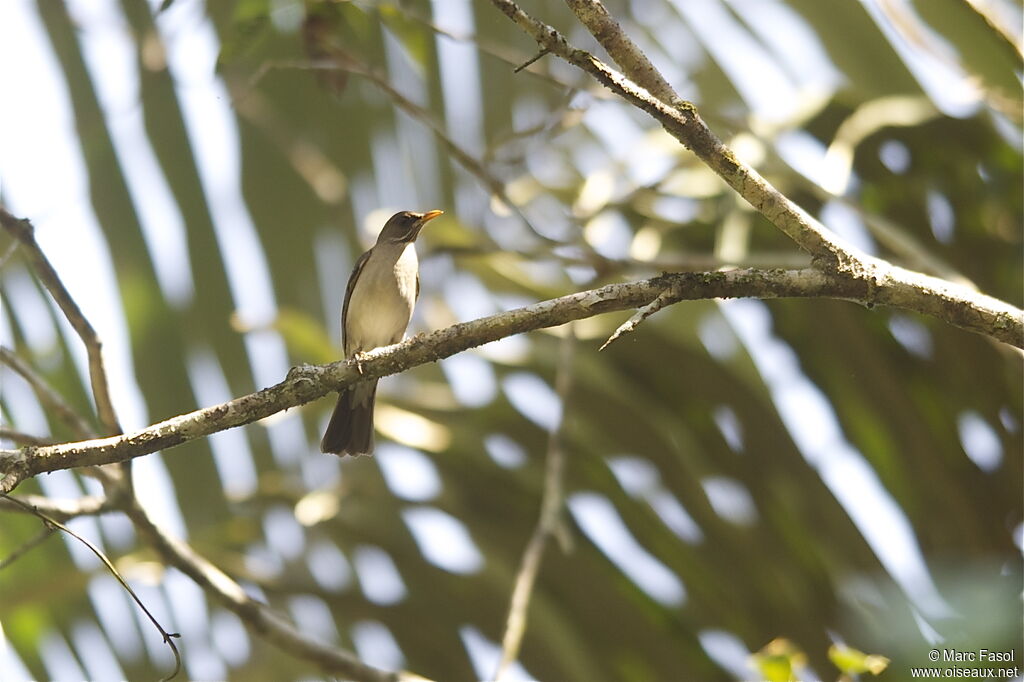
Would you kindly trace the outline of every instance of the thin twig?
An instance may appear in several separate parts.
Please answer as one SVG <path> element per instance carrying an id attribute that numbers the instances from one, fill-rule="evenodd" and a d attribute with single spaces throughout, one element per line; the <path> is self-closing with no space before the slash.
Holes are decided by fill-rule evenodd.
<path id="1" fill-rule="evenodd" d="M 14 371 L 24 378 L 33 390 L 43 407 L 51 411 L 67 425 L 76 439 L 84 441 L 96 437 L 96 432 L 49 384 L 10 349 L 0 346 L 0 363 L 6 364 Z M 97 467 L 88 467 L 81 472 L 99 480 L 103 483 L 109 494 L 116 494 L 115 489 L 120 482 L 128 479 L 122 473 L 116 470 Z M 22 441 L 21 444 L 31 447 L 45 447 L 56 443 L 52 440 L 39 439 L 38 444 Z M 13 434 L 20 433 L 8 428 L 8 437 L 14 440 Z M 0 492 L 10 492 L 11 489 L 1 489 Z"/>
<path id="2" fill-rule="evenodd" d="M 135 498 L 130 498 L 122 509 L 128 516 L 139 534 L 161 557 L 167 564 L 175 567 L 187 575 L 225 607 L 234 612 L 253 632 L 291 654 L 315 664 L 328 672 L 362 682 L 400 682 L 424 679 L 409 673 L 383 671 L 366 664 L 348 652 L 329 646 L 308 637 L 263 604 L 252 599 L 240 585 L 195 551 L 186 543 L 171 536 L 153 522 Z"/>
<path id="3" fill-rule="evenodd" d="M 170 675 L 163 678 L 160 682 L 166 682 L 172 679 L 180 672 L 182 664 L 180 653 L 172 639 L 180 637 L 180 633 L 168 633 L 145 606 L 141 600 L 128 584 L 104 553 L 92 543 L 55 519 L 43 513 L 29 504 L 3 493 L 1 497 L 23 508 L 38 517 L 50 528 L 56 528 L 74 538 L 91 550 L 123 587 L 160 633 L 164 641 L 172 650 L 175 660 L 175 666 Z"/>
<path id="4" fill-rule="evenodd" d="M 302 178 L 324 203 L 337 205 L 344 201 L 347 191 L 347 180 L 345 174 L 321 148 L 292 128 L 285 118 L 277 114 L 270 101 L 255 89 L 250 88 L 244 92 L 232 91 L 233 107 L 237 112 L 266 134 L 270 140 L 277 145 L 298 175 Z"/>
<path id="5" fill-rule="evenodd" d="M 0 345 L 0 361 L 25 379 L 43 406 L 57 416 L 70 430 L 75 437 L 82 440 L 96 437 L 94 429 L 65 401 L 63 397 L 27 364 L 16 355 L 13 350 Z"/>
<path id="6" fill-rule="evenodd" d="M 525 62 L 514 68 L 513 72 L 518 73 L 522 71 L 551 52 L 546 48 L 542 49 L 535 55 Z"/>
<path id="7" fill-rule="evenodd" d="M 98 335 L 68 291 L 35 239 L 34 228 L 29 220 L 17 218 L 0 206 L 0 224 L 21 243 L 37 275 L 78 335 L 86 348 L 89 362 L 90 380 L 99 418 L 108 436 L 122 432 L 111 399 L 102 354 L 102 344 Z"/>
<path id="8" fill-rule="evenodd" d="M 560 521 L 563 504 L 563 482 L 565 463 L 565 453 L 562 440 L 572 382 L 572 363 L 576 340 L 573 325 L 569 324 L 560 345 L 560 354 L 556 379 L 556 391 L 561 401 L 561 418 L 549 434 L 543 494 L 538 522 L 523 554 L 511 598 L 502 643 L 502 654 L 495 676 L 496 682 L 506 673 L 509 667 L 518 657 L 526 625 L 527 611 L 547 540 L 555 533 Z"/>
<path id="9" fill-rule="evenodd" d="M 672 290 L 665 290 L 658 295 L 652 302 L 638 309 L 634 315 L 616 329 L 614 333 L 610 336 L 598 350 L 602 351 L 622 336 L 626 334 L 631 333 L 646 319 L 664 307 L 672 302 Z"/>
<path id="10" fill-rule="evenodd" d="M 61 521 L 65 521 L 80 516 L 98 515 L 116 509 L 107 497 L 97 496 L 84 496 L 72 499 L 56 499 L 38 495 L 24 495 L 0 497 L 0 511 L 27 513 L 26 505 Z"/>
<path id="11" fill-rule="evenodd" d="M 385 93 L 400 108 L 427 127 L 452 158 L 482 184 L 486 190 L 496 197 L 526 225 L 531 232 L 546 243 L 553 244 L 559 243 L 539 232 L 518 206 L 508 197 L 504 183 L 492 174 L 483 163 L 449 137 L 440 124 L 436 122 L 430 112 L 406 97 L 392 86 L 388 80 L 351 55 L 337 48 L 332 48 L 330 56 L 313 61 L 289 61 L 265 62 L 249 81 L 253 86 L 271 70 L 285 68 L 330 71 L 340 71 L 364 77 Z"/>
<path id="12" fill-rule="evenodd" d="M 27 541 L 2 560 L 0 560 L 0 570 L 5 569 L 34 548 L 46 540 L 55 532 L 56 528 L 49 525 L 45 525 L 36 536 Z"/>
<path id="13" fill-rule="evenodd" d="M 17 444 L 24 445 L 50 445 L 55 443 L 56 441 L 52 439 L 39 437 L 7 427 L 0 426 L 0 440 L 9 440 Z"/>
<path id="14" fill-rule="evenodd" d="M 411 10 L 411 6 L 405 4 L 399 8 L 403 11 L 405 16 L 419 23 L 437 34 L 456 42 L 472 43 L 482 53 L 514 67 L 523 61 L 521 54 L 500 44 L 477 35 L 452 31 L 440 26 Z M 577 90 L 580 86 L 562 80 L 548 71 L 541 71 L 527 69 L 525 73 L 563 89 L 570 90 Z M 596 89 L 592 95 L 600 100 L 614 96 Z"/>

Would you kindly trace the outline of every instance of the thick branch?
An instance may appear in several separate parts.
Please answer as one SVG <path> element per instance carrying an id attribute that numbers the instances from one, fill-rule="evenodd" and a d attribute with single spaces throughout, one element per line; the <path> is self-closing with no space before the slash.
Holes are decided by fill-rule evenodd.
<path id="1" fill-rule="evenodd" d="M 751 167 L 742 162 L 705 124 L 692 104 L 683 101 L 670 106 L 585 51 L 575 48 L 555 29 L 527 14 L 512 0 L 491 0 L 493 4 L 544 48 L 590 74 L 607 88 L 657 120 L 668 132 L 693 152 L 751 205 L 810 254 L 816 267 L 871 284 L 872 290 L 866 303 L 881 303 L 923 312 L 965 329 L 984 319 L 992 337 L 1019 346 L 1024 342 L 1024 328 L 1020 310 L 1008 304 L 947 281 L 897 267 L 863 253 L 843 241 L 771 185 Z M 598 0 L 567 0 L 616 59 L 621 59 L 651 87 L 662 90 L 665 80 L 652 78 L 658 72 L 622 31 Z"/>
<path id="2" fill-rule="evenodd" d="M 639 47 L 631 40 L 601 2 L 593 0 L 566 0 L 567 4 L 595 38 L 605 49 L 627 77 L 666 104 L 676 106 L 684 103 L 660 72 L 649 60 Z"/>
<path id="3" fill-rule="evenodd" d="M 70 518 L 85 514 L 97 514 L 116 509 L 124 511 L 139 532 L 167 562 L 188 575 L 228 608 L 236 612 L 253 632 L 293 655 L 311 662 L 332 673 L 363 682 L 403 682 L 424 679 L 409 673 L 395 673 L 379 670 L 362 662 L 355 656 L 307 637 L 264 605 L 254 601 L 237 584 L 185 544 L 165 534 L 152 522 L 131 490 L 130 476 L 119 477 L 99 467 L 95 471 L 104 482 L 109 498 L 84 497 L 77 500 L 61 501 L 33 496 L 18 498 L 3 495 L 0 499 L 0 509 L 28 510 L 79 539 L 97 554 L 151 619 L 174 652 L 178 670 L 181 660 L 172 638 L 180 635 L 167 633 L 138 599 L 104 555 L 92 545 L 60 524 L 56 517 Z M 0 207 L 0 221 L 25 247 L 37 272 L 86 346 L 89 357 L 91 381 L 101 421 L 111 437 L 103 440 L 124 440 L 118 420 L 110 399 L 99 337 L 61 282 L 56 272 L 35 241 L 31 224 L 24 220 L 17 220 Z M 43 403 L 62 410 L 66 419 L 75 415 L 52 390 L 11 352 L 0 347 L 0 359 L 24 376 L 34 388 Z M 0 468 L 0 490 L 9 491 L 20 479 Z M 71 426 L 86 437 L 93 435 L 88 425 L 71 420 Z M 27 447 L 25 453 L 50 446 Z M 14 561 L 20 552 L 3 563 Z"/>
<path id="4" fill-rule="evenodd" d="M 493 4 L 544 48 L 588 73 L 610 90 L 653 117 L 674 137 L 694 153 L 756 209 L 811 254 L 817 264 L 828 269 L 839 269 L 855 258 L 851 248 L 772 186 L 751 167 L 741 162 L 725 144 L 708 128 L 691 103 L 680 101 L 674 105 L 667 104 L 587 52 L 573 47 L 560 32 L 526 13 L 513 0 L 491 0 Z M 606 34 L 617 26 L 612 19 L 610 24 L 602 24 Z M 643 56 L 638 48 L 633 56 L 636 60 Z M 623 34 L 622 41 L 629 41 Z"/>
<path id="5" fill-rule="evenodd" d="M 715 298 L 753 297 L 764 298 L 795 297 L 835 298 L 859 302 L 868 305 L 885 304 L 932 315 L 947 322 L 1019 346 L 1024 338 L 1024 312 L 1004 303 L 970 292 L 971 299 L 961 297 L 964 290 L 947 284 L 945 289 L 926 288 L 925 284 L 906 285 L 901 279 L 874 272 L 872 277 L 843 276 L 815 270 L 746 270 L 719 272 L 665 274 L 652 279 L 610 285 L 557 298 L 417 336 L 402 343 L 372 351 L 361 362 L 362 374 L 352 362 L 294 368 L 283 382 L 249 395 L 182 415 L 126 435 L 80 442 L 0 451 L 0 492 L 7 492 L 23 480 L 40 473 L 82 466 L 121 462 L 254 421 L 314 400 L 357 381 L 398 373 L 515 334 L 558 325 L 603 313 L 645 306 L 668 289 L 670 302 Z M 902 271 L 923 281 L 933 279 Z"/>
<path id="6" fill-rule="evenodd" d="M 817 265 L 840 269 L 852 261 L 861 261 L 864 255 L 840 240 L 830 231 L 773 187 L 752 168 L 736 158 L 732 151 L 713 133 L 700 117 L 694 105 L 681 99 L 658 70 L 609 13 L 601 0 L 566 0 L 567 4 L 595 38 L 606 50 L 628 79 L 624 79 L 598 60 L 583 51 L 573 49 L 571 62 L 595 76 L 607 87 L 651 115 L 753 206 L 813 256 Z M 618 88 L 611 86 L 598 75 L 619 76 Z"/>

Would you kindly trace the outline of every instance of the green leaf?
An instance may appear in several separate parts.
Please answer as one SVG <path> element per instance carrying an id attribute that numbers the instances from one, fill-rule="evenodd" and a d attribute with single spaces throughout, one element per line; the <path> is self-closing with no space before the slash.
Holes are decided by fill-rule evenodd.
<path id="1" fill-rule="evenodd" d="M 386 4 L 379 7 L 380 16 L 386 27 L 399 39 L 406 51 L 413 60 L 421 74 L 427 71 L 431 55 L 430 42 L 430 36 L 424 29 L 422 22 L 412 19 L 397 6 Z"/>
<path id="2" fill-rule="evenodd" d="M 270 17 L 270 0 L 241 0 L 235 7 L 229 28 L 225 33 L 217 63 L 219 68 L 225 64 L 236 61 L 239 57 L 256 53 L 273 29 Z"/>
<path id="3" fill-rule="evenodd" d="M 797 679 L 795 671 L 806 665 L 806 655 L 790 641 L 784 638 L 776 638 L 751 657 L 755 666 L 763 678 L 769 682 L 790 682 Z"/>
<path id="4" fill-rule="evenodd" d="M 860 674 L 868 672 L 876 676 L 885 670 L 890 662 L 888 658 L 878 655 L 867 654 L 856 649 L 843 645 L 834 644 L 829 648 L 828 655 L 833 664 L 845 674 Z"/>

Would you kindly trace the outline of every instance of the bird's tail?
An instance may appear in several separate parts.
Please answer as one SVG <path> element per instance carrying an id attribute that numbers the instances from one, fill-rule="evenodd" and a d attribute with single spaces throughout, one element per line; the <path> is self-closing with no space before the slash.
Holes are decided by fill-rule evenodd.
<path id="1" fill-rule="evenodd" d="M 320 446 L 323 453 L 331 453 L 339 455 L 348 455 L 371 454 L 374 448 L 374 431 L 373 418 L 377 380 L 357 383 L 341 392 Z"/>

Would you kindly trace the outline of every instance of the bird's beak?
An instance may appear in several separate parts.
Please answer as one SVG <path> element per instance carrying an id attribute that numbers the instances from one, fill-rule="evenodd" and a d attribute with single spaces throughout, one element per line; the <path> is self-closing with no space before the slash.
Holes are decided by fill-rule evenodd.
<path id="1" fill-rule="evenodd" d="M 442 210 L 432 210 L 423 214 L 419 221 L 421 226 L 426 223 L 436 218 L 444 213 Z"/>
<path id="2" fill-rule="evenodd" d="M 426 223 L 443 214 L 443 211 L 439 210 L 432 210 L 421 214 L 415 225 L 412 235 L 412 240 L 415 240 Z"/>

